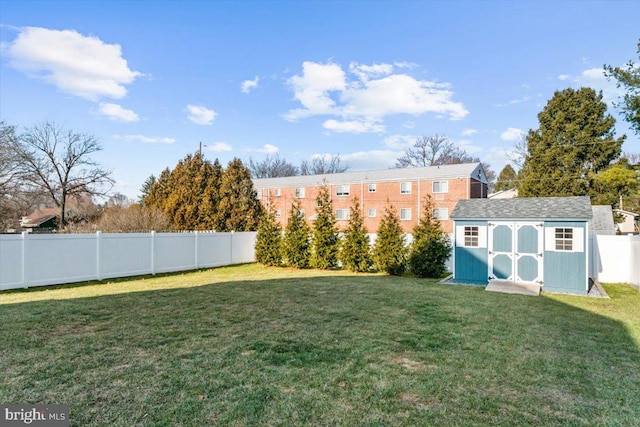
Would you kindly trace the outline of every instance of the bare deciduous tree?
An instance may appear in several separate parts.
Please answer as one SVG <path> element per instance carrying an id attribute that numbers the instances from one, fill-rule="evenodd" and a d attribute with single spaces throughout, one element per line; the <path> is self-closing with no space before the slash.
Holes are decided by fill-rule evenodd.
<path id="1" fill-rule="evenodd" d="M 339 154 L 335 155 L 314 157 L 309 161 L 302 161 L 300 168 L 300 175 L 306 175 L 331 174 L 344 172 L 348 169 L 348 165 L 342 163 Z"/>
<path id="2" fill-rule="evenodd" d="M 515 165 L 520 169 L 522 168 L 525 159 L 528 153 L 527 134 L 521 133 L 515 143 L 512 151 L 507 153 L 507 158 Z"/>
<path id="3" fill-rule="evenodd" d="M 110 233 L 138 232 L 161 231 L 172 231 L 171 222 L 169 218 L 164 212 L 157 208 L 151 207 L 146 207 L 138 204 L 134 204 L 127 207 L 120 205 L 115 205 L 110 207 L 105 210 L 97 224 L 99 230 Z"/>
<path id="4" fill-rule="evenodd" d="M 417 137 L 415 144 L 411 148 L 407 149 L 404 155 L 397 159 L 396 168 L 419 167 L 423 167 L 450 164 L 455 164 L 473 162 L 478 160 L 470 156 L 466 151 L 455 146 L 454 143 L 444 136 L 436 134 L 432 136 Z"/>
<path id="5" fill-rule="evenodd" d="M 104 196 L 112 186 L 111 171 L 103 168 L 89 157 L 102 149 L 98 141 L 94 136 L 76 133 L 70 130 L 65 130 L 49 122 L 44 122 L 29 129 L 19 137 L 14 139 L 10 149 L 20 160 L 26 184 L 45 192 L 50 200 L 60 209 L 60 228 L 66 224 L 65 212 L 68 196 Z"/>
<path id="6" fill-rule="evenodd" d="M 249 158 L 249 169 L 253 178 L 270 178 L 279 177 L 294 176 L 299 174 L 298 168 L 280 157 L 277 153 L 273 156 L 269 155 L 261 162 Z"/>

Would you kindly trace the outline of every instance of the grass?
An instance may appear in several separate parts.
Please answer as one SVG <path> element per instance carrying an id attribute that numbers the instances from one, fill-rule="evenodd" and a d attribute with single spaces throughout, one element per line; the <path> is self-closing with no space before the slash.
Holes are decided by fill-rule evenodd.
<path id="1" fill-rule="evenodd" d="M 177 275 L 0 293 L 0 402 L 25 403 L 62 403 L 71 405 L 71 426 L 329 425 L 370 426 L 421 425 L 636 425 L 640 417 L 640 293 L 627 285 L 606 285 L 610 300 L 560 295 L 532 297 L 484 292 L 481 287 L 445 285 L 415 278 L 267 268 L 252 264 Z"/>

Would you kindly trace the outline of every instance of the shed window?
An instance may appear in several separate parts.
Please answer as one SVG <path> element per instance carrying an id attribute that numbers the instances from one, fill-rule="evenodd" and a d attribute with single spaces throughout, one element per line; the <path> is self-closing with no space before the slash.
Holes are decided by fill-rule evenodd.
<path id="1" fill-rule="evenodd" d="M 447 193 L 448 191 L 448 181 L 434 181 L 432 187 L 432 192 L 435 193 Z"/>
<path id="2" fill-rule="evenodd" d="M 339 196 L 348 196 L 350 193 L 350 186 L 348 185 L 338 185 L 336 188 L 336 195 Z"/>
<path id="3" fill-rule="evenodd" d="M 411 182 L 402 182 L 400 188 L 400 193 L 403 194 L 411 194 Z"/>
<path id="4" fill-rule="evenodd" d="M 464 226 L 464 247 L 479 247 L 479 226 Z"/>
<path id="5" fill-rule="evenodd" d="M 573 228 L 555 228 L 555 247 L 557 251 L 573 251 Z"/>

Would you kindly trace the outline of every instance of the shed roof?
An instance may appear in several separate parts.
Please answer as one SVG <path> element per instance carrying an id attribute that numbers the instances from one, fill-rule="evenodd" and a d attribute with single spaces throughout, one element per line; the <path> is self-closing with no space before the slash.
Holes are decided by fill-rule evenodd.
<path id="1" fill-rule="evenodd" d="M 536 220 L 567 219 L 590 220 L 593 215 L 589 196 L 576 196 L 574 197 L 523 198 L 501 199 L 471 199 L 459 200 L 450 217 L 454 219 L 519 219 Z"/>
<path id="2" fill-rule="evenodd" d="M 598 235 L 616 235 L 615 226 L 613 218 L 613 211 L 611 205 L 595 205 L 591 207 L 593 212 L 592 225 L 591 230 Z"/>
<path id="3" fill-rule="evenodd" d="M 294 187 L 311 186 L 329 184 L 339 184 L 386 181 L 402 179 L 448 179 L 463 177 L 473 177 L 482 182 L 487 183 L 483 168 L 479 162 L 450 165 L 446 165 L 417 168 L 403 168 L 348 172 L 332 174 L 310 175 L 253 179 L 254 188 Z"/>

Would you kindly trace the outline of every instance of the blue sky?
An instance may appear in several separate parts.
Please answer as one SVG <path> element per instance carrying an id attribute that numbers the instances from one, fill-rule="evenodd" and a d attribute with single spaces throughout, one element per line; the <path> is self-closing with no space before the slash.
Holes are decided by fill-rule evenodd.
<path id="1" fill-rule="evenodd" d="M 352 170 L 388 168 L 418 136 L 444 135 L 500 172 L 519 133 L 538 126 L 537 115 L 556 90 L 589 86 L 601 90 L 609 103 L 622 93 L 602 75 L 602 64 L 621 65 L 636 57 L 636 46 L 640 33 L 640 1 L 396 2 L 335 1 L 307 2 L 111 1 L 0 1 L 0 119 L 23 128 L 47 120 L 75 131 L 96 135 L 104 148 L 95 158 L 114 172 L 115 190 L 135 198 L 145 178 L 175 164 L 202 142 L 205 156 L 226 163 L 234 157 L 260 159 L 273 152 L 295 164 L 319 155 L 339 154 Z M 623 151 L 640 152 L 640 141 L 613 107 L 610 111 L 617 118 L 617 134 L 628 134 Z"/>

